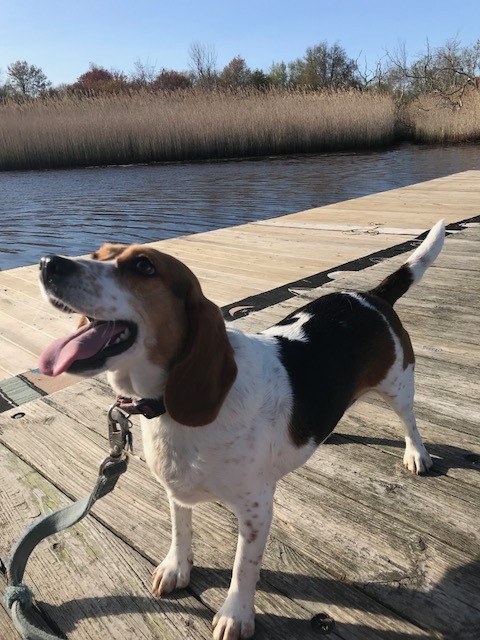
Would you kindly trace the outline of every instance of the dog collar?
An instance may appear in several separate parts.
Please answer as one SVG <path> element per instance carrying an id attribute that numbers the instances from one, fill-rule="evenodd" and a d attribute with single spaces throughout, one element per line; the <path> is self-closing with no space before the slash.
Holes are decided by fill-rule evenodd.
<path id="1" fill-rule="evenodd" d="M 142 415 L 148 419 L 161 416 L 166 413 L 166 410 L 163 398 L 157 399 L 146 399 L 134 400 L 131 398 L 121 396 L 117 396 L 117 406 L 123 411 L 129 415 Z"/>

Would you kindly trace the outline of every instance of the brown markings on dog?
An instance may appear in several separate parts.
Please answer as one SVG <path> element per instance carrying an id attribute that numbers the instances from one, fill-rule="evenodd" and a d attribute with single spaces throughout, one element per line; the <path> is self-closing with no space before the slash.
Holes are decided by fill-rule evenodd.
<path id="1" fill-rule="evenodd" d="M 395 344 L 390 332 L 389 327 L 398 338 L 400 343 L 403 354 L 402 365 L 405 370 L 409 364 L 415 363 L 415 358 L 410 338 L 408 333 L 404 328 L 399 317 L 389 302 L 382 299 L 375 299 L 375 306 L 383 315 L 387 321 L 382 328 L 381 335 L 377 335 L 375 344 L 373 344 L 371 353 L 365 352 L 364 356 L 369 363 L 358 381 L 357 388 L 355 394 L 355 400 L 369 389 L 376 387 L 386 376 L 394 363 L 397 356 L 395 348 Z"/>
<path id="2" fill-rule="evenodd" d="M 367 363 L 365 367 L 358 377 L 352 400 L 353 402 L 370 389 L 376 387 L 386 376 L 389 370 L 395 361 L 396 356 L 395 351 L 395 344 L 386 324 L 382 329 L 381 334 L 376 336 L 375 342 L 368 344 L 368 348 L 365 348 L 363 354 L 363 361 Z"/>

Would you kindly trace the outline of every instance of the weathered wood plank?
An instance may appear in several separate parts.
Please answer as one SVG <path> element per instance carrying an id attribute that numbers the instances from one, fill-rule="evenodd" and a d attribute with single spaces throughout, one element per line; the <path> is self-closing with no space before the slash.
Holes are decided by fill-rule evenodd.
<path id="1" fill-rule="evenodd" d="M 393 509 L 386 518 L 371 506 L 365 509 L 360 509 L 358 503 L 339 498 L 341 494 L 336 490 L 328 493 L 322 486 L 301 480 L 301 475 L 292 474 L 279 487 L 278 501 L 282 501 L 281 508 L 276 507 L 277 516 L 283 520 L 282 541 L 306 557 L 317 558 L 321 548 L 321 559 L 336 576 L 361 585 L 363 590 L 412 621 L 452 639 L 458 637 L 466 627 L 477 628 L 480 621 L 480 565 L 477 555 L 472 558 L 450 547 L 445 555 L 445 549 L 432 534 L 417 534 L 415 523 L 398 526 Z M 300 512 L 302 523 L 301 530 L 294 528 Z M 356 461 L 359 477 L 365 471 Z M 381 558 L 377 565 L 374 558 Z"/>
<path id="2" fill-rule="evenodd" d="M 13 624 L 9 615 L 6 610 L 2 600 L 0 600 L 0 628 L 2 632 L 2 636 L 3 640 L 19 640 L 20 637 Z M 2 584 L 1 579 L 0 584 Z"/>
<path id="3" fill-rule="evenodd" d="M 19 273 L 20 269 L 12 269 L 1 272 L 1 283 L 3 287 L 7 286 L 16 291 L 18 291 L 32 298 L 32 302 L 38 303 L 39 298 L 38 293 L 38 269 L 34 278 L 31 273 L 28 275 L 28 279 L 25 277 L 19 277 Z"/>
<path id="4" fill-rule="evenodd" d="M 198 600 L 185 592 L 164 602 L 154 599 L 149 592 L 149 577 L 152 565 L 94 519 L 88 517 L 75 527 L 42 542 L 29 561 L 26 579 L 34 591 L 40 611 L 71 639 L 126 638 L 178 638 L 179 628 L 184 638 L 211 638 L 208 620 L 210 613 Z M 0 554 L 4 557 L 25 526 L 42 513 L 70 502 L 48 481 L 4 447 L 0 445 L 0 467 L 2 471 L 0 490 L 2 533 Z"/>
<path id="5" fill-rule="evenodd" d="M 24 350 L 30 352 L 34 360 L 38 359 L 38 354 L 51 342 L 52 337 L 40 329 L 33 327 L 23 320 L 13 318 L 0 310 L 0 337 L 4 343 L 9 342 L 18 345 Z M 13 357 L 13 362 L 16 360 Z"/>
<path id="6" fill-rule="evenodd" d="M 40 295 L 36 301 L 26 295 L 7 286 L 2 286 L 2 295 L 0 298 L 0 309 L 5 315 L 16 321 L 25 322 L 30 326 L 51 336 L 58 336 L 60 332 L 74 323 L 78 320 L 78 316 L 61 315 L 53 309 L 48 302 L 41 300 Z"/>
<path id="7" fill-rule="evenodd" d="M 380 511 L 388 517 L 393 513 L 395 519 L 405 524 L 408 528 L 413 525 L 419 534 L 426 534 L 458 549 L 475 558 L 480 547 L 480 537 L 475 514 L 467 507 L 477 500 L 479 490 L 434 473 L 417 479 L 404 469 L 400 459 L 404 442 L 399 442 L 394 456 L 372 445 L 379 439 L 374 433 L 369 437 L 363 438 L 350 431 L 350 422 L 348 418 L 297 474 L 306 484 L 320 484 L 376 511 Z M 361 455 L 361 470 L 354 464 L 345 464 L 347 460 L 356 461 Z M 437 513 L 438 504 L 442 504 L 442 513 Z M 359 470 L 365 475 L 359 483 Z"/>
<path id="8" fill-rule="evenodd" d="M 23 347 L 12 342 L 4 337 L 1 330 L 0 333 L 0 367 L 6 372 L 6 376 L 9 377 L 15 375 L 21 371 L 25 371 L 36 365 L 37 357 L 33 352 L 23 348 Z"/>

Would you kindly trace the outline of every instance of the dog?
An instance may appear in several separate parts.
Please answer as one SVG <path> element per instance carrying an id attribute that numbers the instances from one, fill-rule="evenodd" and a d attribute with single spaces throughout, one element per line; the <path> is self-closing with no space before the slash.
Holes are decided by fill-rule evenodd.
<path id="1" fill-rule="evenodd" d="M 43 295 L 59 310 L 83 315 L 77 332 L 57 340 L 40 355 L 40 371 L 53 376 L 66 372 L 89 377 L 107 371 L 109 383 L 117 394 L 141 400 L 156 416 L 140 417 L 146 460 L 155 477 L 164 485 L 170 502 L 173 538 L 168 554 L 153 572 L 153 594 L 158 597 L 188 585 L 193 562 L 191 513 L 194 504 L 218 499 L 230 506 L 238 520 L 238 540 L 230 587 L 225 601 L 213 620 L 214 640 L 250 639 L 254 632 L 254 595 L 271 521 L 275 482 L 304 463 L 330 434 L 346 410 L 367 391 L 377 391 L 402 419 L 405 429 L 404 467 L 420 475 L 433 466 L 416 426 L 414 411 L 414 352 L 408 335 L 392 306 L 421 277 L 440 252 L 445 236 L 445 224 L 440 220 L 402 266 L 369 292 L 335 292 L 319 297 L 259 334 L 247 334 L 226 325 L 219 308 L 204 296 L 197 277 L 181 261 L 147 246 L 106 244 L 86 259 L 48 255 L 40 261 L 40 278 Z"/>

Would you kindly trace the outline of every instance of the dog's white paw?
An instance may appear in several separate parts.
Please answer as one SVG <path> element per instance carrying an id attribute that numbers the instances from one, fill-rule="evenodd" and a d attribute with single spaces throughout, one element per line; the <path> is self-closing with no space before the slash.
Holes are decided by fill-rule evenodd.
<path id="1" fill-rule="evenodd" d="M 419 474 L 426 473 L 433 465 L 431 458 L 423 444 L 416 447 L 413 445 L 407 445 L 405 451 L 403 462 L 405 467 L 413 473 L 418 475 Z"/>
<path id="2" fill-rule="evenodd" d="M 233 596 L 228 596 L 223 605 L 213 619 L 213 640 L 244 640 L 252 637 L 255 629 L 255 611 L 251 604 L 247 604 L 237 595 Z"/>
<path id="3" fill-rule="evenodd" d="M 190 575 L 193 562 L 193 555 L 191 554 L 183 560 L 178 559 L 175 554 L 169 553 L 163 561 L 156 568 L 152 574 L 152 593 L 157 597 L 161 597 L 171 592 L 177 588 L 185 588 L 190 583 Z"/>

